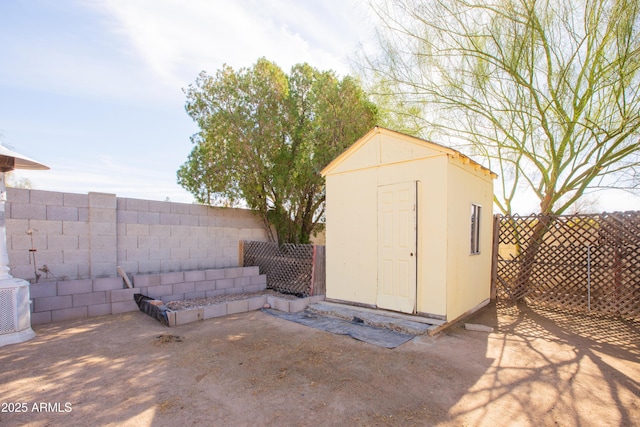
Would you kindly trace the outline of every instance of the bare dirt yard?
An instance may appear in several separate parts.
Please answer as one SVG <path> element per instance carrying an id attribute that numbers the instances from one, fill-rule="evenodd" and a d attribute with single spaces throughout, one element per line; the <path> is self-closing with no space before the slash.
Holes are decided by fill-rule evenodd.
<path id="1" fill-rule="evenodd" d="M 497 308 L 492 304 L 465 321 L 494 327 L 493 333 L 470 331 L 456 324 L 436 338 L 420 336 L 395 349 L 385 349 L 276 318 L 262 312 L 251 312 L 169 328 L 140 312 L 45 325 L 34 328 L 38 336 L 33 340 L 0 348 L 0 426 L 123 426 L 241 426 L 245 425 L 320 426 L 625 426 L 640 425 L 640 329 L 638 323 L 534 310 L 521 305 Z"/>

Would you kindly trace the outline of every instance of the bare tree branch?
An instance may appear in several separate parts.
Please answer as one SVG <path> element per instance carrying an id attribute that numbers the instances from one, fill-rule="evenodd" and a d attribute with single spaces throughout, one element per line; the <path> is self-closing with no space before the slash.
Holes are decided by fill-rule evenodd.
<path id="1" fill-rule="evenodd" d="M 363 60 L 361 71 L 386 88 L 386 96 L 396 99 L 388 105 L 412 105 L 418 130 L 445 139 L 458 148 L 470 143 L 475 154 L 484 157 L 492 169 L 501 172 L 495 205 L 504 213 L 511 213 L 514 199 L 526 188 L 538 197 L 541 213 L 560 213 L 565 211 L 587 191 L 607 181 L 606 176 L 627 176 L 624 185 L 628 188 L 638 187 L 636 171 L 640 159 L 640 3 L 633 0 L 580 0 L 569 2 L 550 0 L 435 0 L 427 2 L 415 0 L 371 0 L 371 6 L 383 24 L 379 32 L 381 55 Z"/>

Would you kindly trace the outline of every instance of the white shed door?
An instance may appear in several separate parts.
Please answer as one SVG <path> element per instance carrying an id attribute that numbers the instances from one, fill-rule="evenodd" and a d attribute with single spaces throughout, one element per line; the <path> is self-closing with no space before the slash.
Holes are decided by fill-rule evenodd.
<path id="1" fill-rule="evenodd" d="M 378 282 L 377 307 L 407 313 L 414 313 L 416 304 L 416 206 L 417 182 L 403 183 L 378 187 Z"/>

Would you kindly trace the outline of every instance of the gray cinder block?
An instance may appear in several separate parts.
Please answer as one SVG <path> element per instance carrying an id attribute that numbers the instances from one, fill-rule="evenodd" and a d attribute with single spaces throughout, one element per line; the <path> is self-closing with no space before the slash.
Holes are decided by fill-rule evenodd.
<path id="1" fill-rule="evenodd" d="M 234 314 L 246 312 L 249 310 L 248 307 L 248 301 L 246 300 L 239 300 L 235 301 L 228 301 L 227 304 L 227 314 Z"/>

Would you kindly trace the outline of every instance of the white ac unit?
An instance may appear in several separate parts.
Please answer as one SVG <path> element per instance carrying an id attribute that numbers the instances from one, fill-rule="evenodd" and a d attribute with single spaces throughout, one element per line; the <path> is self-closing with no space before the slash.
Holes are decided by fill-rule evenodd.
<path id="1" fill-rule="evenodd" d="M 0 335 L 10 333 L 16 332 L 18 329 L 17 304 L 17 288 L 5 288 L 0 290 Z"/>
<path id="2" fill-rule="evenodd" d="M 0 280 L 0 347 L 9 344 L 22 342 L 33 338 L 35 334 L 31 327 L 30 314 L 29 283 L 24 280 L 18 279 Z"/>

